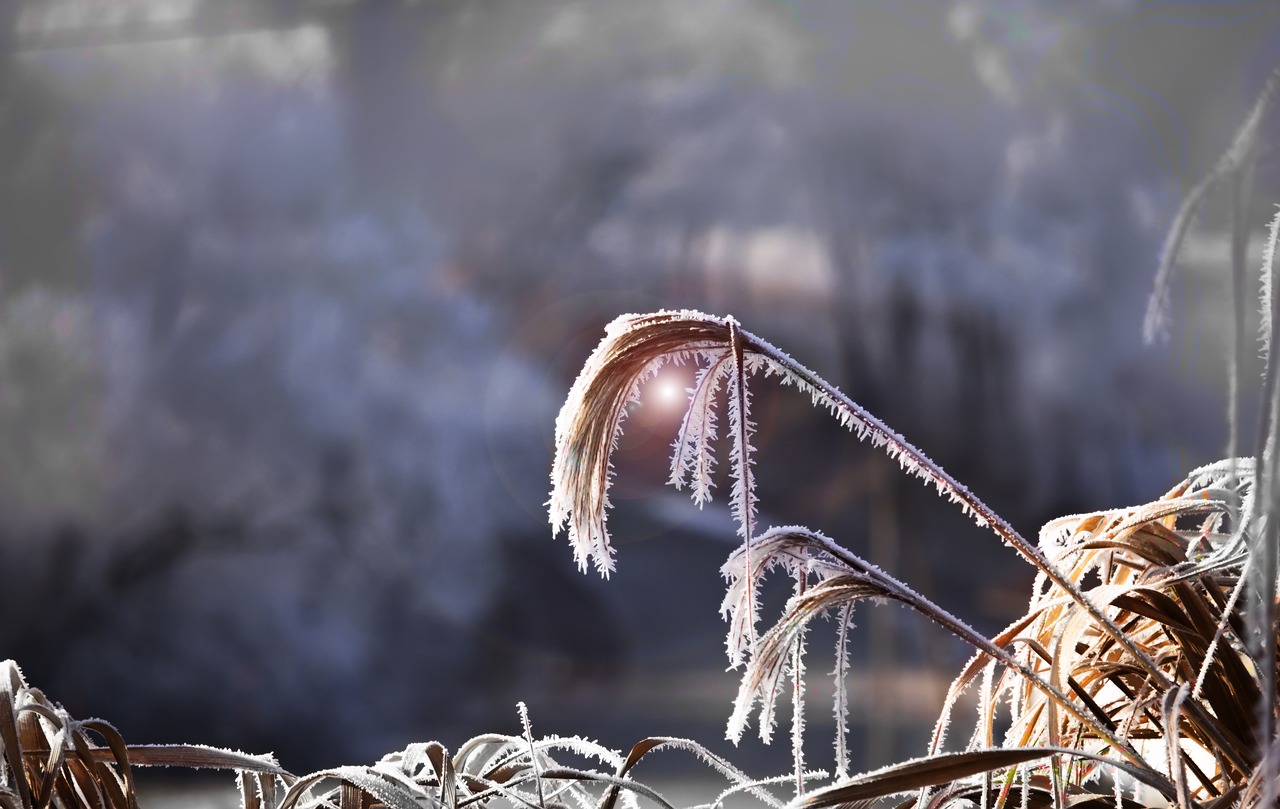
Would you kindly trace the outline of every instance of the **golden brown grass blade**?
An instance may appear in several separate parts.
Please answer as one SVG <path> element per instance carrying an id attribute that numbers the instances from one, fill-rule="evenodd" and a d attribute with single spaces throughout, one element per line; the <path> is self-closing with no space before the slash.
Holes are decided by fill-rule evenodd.
<path id="1" fill-rule="evenodd" d="M 132 765 L 152 767 L 179 767 L 195 769 L 209 769 L 236 770 L 284 776 L 285 772 L 271 755 L 255 755 L 227 749 L 198 745 L 129 745 L 120 751 Z M 120 757 L 110 749 L 96 748 L 93 753 L 100 759 L 110 754 Z"/>
<path id="2" fill-rule="evenodd" d="M 1111 605 L 1154 621 L 1175 632 L 1195 633 L 1196 629 L 1190 623 L 1186 615 L 1172 598 L 1156 590 L 1148 588 L 1135 589 L 1111 599 Z"/>
<path id="3" fill-rule="evenodd" d="M 9 776 L 9 781 L 15 788 L 22 809 L 34 809 L 34 801 L 28 781 L 28 774 L 19 737 L 16 708 L 14 704 L 14 692 L 7 689 L 0 691 L 0 742 L 3 746 L 4 758 Z"/>
<path id="4" fill-rule="evenodd" d="M 439 800 L 448 809 L 455 809 L 458 801 L 458 777 L 453 765 L 453 761 L 444 745 L 438 742 L 429 742 L 422 750 L 434 769 L 439 787 Z"/>
<path id="5" fill-rule="evenodd" d="M 63 752 L 60 748 L 55 746 L 51 748 L 42 769 L 38 787 L 35 792 L 35 806 L 39 809 L 48 809 L 53 797 L 54 788 L 59 775 Z"/>
<path id="6" fill-rule="evenodd" d="M 373 800 L 366 791 L 344 780 L 340 785 L 338 809 L 368 809 L 373 804 Z"/>
<path id="7" fill-rule="evenodd" d="M 646 738 L 633 745 L 622 765 L 617 771 L 617 777 L 625 777 L 636 764 L 648 753 L 664 744 L 664 740 L 659 738 Z M 615 786 L 606 792 L 599 805 L 599 809 L 614 809 L 619 793 L 619 788 Z"/>
<path id="8" fill-rule="evenodd" d="M 263 809 L 263 803 L 257 781 L 257 775 L 241 770 L 237 775 L 237 782 L 241 798 L 240 809 Z"/>
<path id="9" fill-rule="evenodd" d="M 137 809 L 129 804 L 133 793 L 131 778 L 128 784 L 107 763 L 96 760 L 88 738 L 82 727 L 76 727 L 71 737 L 75 755 L 69 763 L 72 769 L 75 783 L 84 800 L 91 801 L 94 806 L 116 809 Z"/>
<path id="10" fill-rule="evenodd" d="M 849 781 L 814 791 L 791 802 L 787 809 L 815 809 L 910 792 L 956 782 L 988 772 L 1004 770 L 1032 761 L 1056 755 L 1085 759 L 1116 769 L 1149 786 L 1168 799 L 1175 797 L 1173 785 L 1148 770 L 1117 760 L 1076 749 L 1045 747 L 1003 748 L 940 754 L 893 765 L 857 776 Z"/>
<path id="11" fill-rule="evenodd" d="M 95 719 L 77 723 L 77 730 L 94 733 L 104 740 L 116 766 L 114 770 L 101 763 L 96 764 L 101 780 L 110 783 L 118 777 L 127 809 L 137 809 L 136 794 L 131 766 L 130 755 L 122 737 L 114 726 L 102 720 Z M 91 756 L 95 755 L 95 750 L 86 745 L 85 753 Z M 84 735 L 77 731 L 76 737 Z"/>
<path id="12" fill-rule="evenodd" d="M 290 775 L 277 776 L 265 773 L 252 773 L 257 794 L 260 798 L 262 805 L 271 809 L 277 806 L 277 794 L 279 785 L 288 785 L 294 777 Z"/>
<path id="13" fill-rule="evenodd" d="M 916 800 L 900 803 L 896 809 L 945 809 L 949 807 L 982 805 L 984 798 L 988 806 L 1003 807 L 1010 806 L 1009 795 L 1013 789 L 1012 782 L 996 790 L 989 790 L 978 784 L 960 783 L 940 788 L 921 808 Z M 1151 809 L 1150 802 L 1140 802 L 1127 797 L 1082 790 L 1068 786 L 1064 805 L 1070 809 Z M 1042 776 L 1033 776 L 1022 786 L 1018 788 L 1020 793 L 1025 792 L 1014 805 L 1028 809 L 1049 809 L 1056 804 L 1051 782 Z M 872 802 L 862 802 L 857 806 L 867 806 Z"/>
<path id="14" fill-rule="evenodd" d="M 997 749 L 941 754 L 897 764 L 857 776 L 837 785 L 813 791 L 792 801 L 788 809 L 819 809 L 859 801 L 864 801 L 950 783 L 991 771 L 1007 769 L 1022 763 L 1045 758 L 1055 752 L 1055 748 L 1027 748 Z"/>

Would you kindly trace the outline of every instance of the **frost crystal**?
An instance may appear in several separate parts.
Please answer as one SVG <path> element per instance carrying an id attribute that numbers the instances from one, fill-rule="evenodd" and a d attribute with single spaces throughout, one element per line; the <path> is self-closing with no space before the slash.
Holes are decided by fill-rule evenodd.
<path id="1" fill-rule="evenodd" d="M 729 351 L 703 352 L 701 356 L 706 363 L 696 374 L 693 386 L 688 389 L 689 403 L 678 435 L 674 443 L 670 477 L 668 482 L 678 490 L 687 483 L 690 487 L 693 501 L 700 506 L 710 501 L 715 458 L 711 448 L 717 436 L 714 402 L 719 386 L 729 367 Z"/>

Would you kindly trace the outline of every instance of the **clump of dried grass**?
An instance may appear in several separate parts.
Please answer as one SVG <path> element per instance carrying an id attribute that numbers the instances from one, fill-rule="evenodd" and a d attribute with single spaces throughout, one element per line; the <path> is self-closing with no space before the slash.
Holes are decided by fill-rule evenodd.
<path id="1" fill-rule="evenodd" d="M 117 730 L 101 719 L 77 720 L 26 682 L 13 660 L 0 663 L 0 809 L 139 809 L 132 768 L 145 766 L 232 770 L 236 773 L 243 809 L 462 809 L 493 804 L 520 807 L 584 807 L 638 809 L 640 797 L 663 809 L 675 809 L 664 797 L 632 776 L 637 764 L 656 750 L 674 750 L 694 755 L 728 783 L 716 802 L 737 794 L 748 794 L 772 809 L 783 809 L 783 802 L 769 790 L 769 784 L 789 777 L 755 780 L 692 740 L 657 736 L 637 742 L 626 755 L 581 737 L 533 737 L 525 706 L 521 705 L 522 735 L 484 734 L 468 740 L 453 754 L 440 742 L 419 743 L 387 755 L 373 765 L 335 767 L 298 777 L 281 768 L 274 758 L 197 745 L 126 745 Z"/>
<path id="2" fill-rule="evenodd" d="M 132 770 L 133 766 L 171 766 L 236 770 L 248 777 L 277 777 L 285 774 L 270 756 L 255 756 L 228 750 L 189 745 L 127 746 L 115 728 L 101 719 L 75 720 L 37 689 L 28 686 L 14 661 L 0 662 L 0 807 L 7 809 L 47 809 L 51 807 L 76 807 L 82 809 L 138 809 Z"/>

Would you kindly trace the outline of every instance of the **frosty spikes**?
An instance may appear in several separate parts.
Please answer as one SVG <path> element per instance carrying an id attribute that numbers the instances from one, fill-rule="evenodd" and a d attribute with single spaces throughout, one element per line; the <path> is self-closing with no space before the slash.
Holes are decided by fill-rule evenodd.
<path id="1" fill-rule="evenodd" d="M 759 536 L 755 555 L 770 560 L 757 562 L 756 581 L 773 565 L 816 576 L 817 584 L 799 590 L 786 605 L 783 616 L 762 638 L 743 675 L 727 730 L 727 737 L 735 743 L 743 737 L 752 710 L 758 702 L 760 739 L 769 742 L 775 722 L 775 702 L 782 680 L 794 664 L 791 654 L 803 637 L 805 627 L 817 616 L 830 612 L 843 615 L 846 607 L 863 599 L 896 601 L 927 617 L 979 651 L 988 660 L 995 661 L 1016 674 L 1024 685 L 1041 693 L 1044 699 L 1117 753 L 1145 771 L 1149 769 L 1126 739 L 1121 738 L 1086 704 L 1077 704 L 1032 664 L 1007 648 L 1010 636 L 992 640 L 892 576 L 860 558 L 823 535 L 798 525 L 773 528 Z M 723 568 L 731 583 L 727 603 L 739 589 L 739 583 L 748 578 L 744 548 L 733 553 Z M 837 706 L 844 700 L 842 681 L 837 684 Z"/>
<path id="2" fill-rule="evenodd" d="M 831 412 L 843 425 L 882 448 L 906 470 L 929 481 L 981 525 L 992 525 L 1003 538 L 1025 553 L 1030 546 L 994 512 L 927 457 L 838 390 L 780 350 L 727 319 L 689 310 L 623 315 L 612 321 L 570 391 L 556 421 L 556 455 L 553 467 L 549 518 L 557 533 L 566 526 L 580 568 L 585 569 L 590 560 L 603 575 L 614 569 L 606 524 L 611 470 L 610 461 L 628 404 L 637 398 L 640 386 L 667 362 L 697 361 L 702 368 L 691 391 L 690 407 L 675 443 L 670 482 L 678 486 L 688 482 L 698 503 L 710 500 L 711 440 L 715 426 L 713 402 L 725 377 L 730 377 L 730 433 L 734 434 L 733 463 L 735 513 L 744 536 L 753 520 L 754 500 L 749 423 L 738 424 L 738 411 L 746 401 L 745 379 L 756 371 L 779 375 L 784 385 L 794 385 Z"/>
<path id="3" fill-rule="evenodd" d="M 709 363 L 699 370 L 689 391 L 690 402 L 673 448 L 671 472 L 668 482 L 678 490 L 689 484 L 694 502 L 700 506 L 711 500 L 712 474 L 714 467 L 714 456 L 710 448 L 716 437 L 716 415 L 713 405 L 720 381 L 727 369 L 728 351 L 710 356 Z"/>
<path id="4" fill-rule="evenodd" d="M 670 313 L 644 316 L 624 315 L 607 325 L 605 337 L 589 357 L 557 417 L 552 478 L 553 488 L 549 502 L 550 520 L 556 533 L 566 526 L 579 568 L 585 570 L 590 560 L 605 577 L 613 570 L 612 550 L 606 526 L 609 487 L 612 477 L 611 459 L 628 405 L 636 400 L 641 385 L 668 362 L 684 362 L 699 352 L 727 346 L 725 321 L 717 319 L 701 319 Z"/>
<path id="5" fill-rule="evenodd" d="M 984 527 L 988 526 L 1087 611 L 1103 631 L 1133 656 L 1164 688 L 1170 686 L 1161 671 L 1122 631 L 1057 570 L 1041 549 L 1021 536 L 1011 525 L 928 457 L 839 390 L 777 348 L 738 326 L 736 321 L 689 310 L 620 315 L 606 327 L 605 337 L 592 353 L 570 391 L 556 422 L 556 454 L 553 466 L 550 520 L 556 534 L 565 526 L 580 569 L 593 560 L 598 571 L 606 576 L 614 567 L 607 529 L 608 489 L 612 476 L 610 460 L 629 403 L 636 400 L 641 384 L 666 363 L 693 360 L 712 366 L 728 360 L 726 371 L 743 380 L 741 387 L 731 383 L 730 430 L 736 437 L 732 454 L 735 510 L 742 536 L 749 537 L 754 505 L 748 423 L 737 424 L 746 395 L 745 380 L 749 373 L 760 369 L 809 394 L 815 405 L 821 404 L 857 435 L 884 449 L 906 471 L 926 480 Z M 678 465 L 684 469 L 709 469 L 711 441 L 703 441 L 697 431 L 712 424 L 705 416 L 687 417 L 677 440 Z M 704 392 L 706 379 L 692 390 L 693 405 L 709 412 L 715 386 Z M 695 474 L 694 497 L 700 501 L 710 496 L 709 487 L 699 486 Z M 714 381 L 722 372 L 713 370 L 709 375 Z M 704 406 L 698 396 L 709 397 Z"/>

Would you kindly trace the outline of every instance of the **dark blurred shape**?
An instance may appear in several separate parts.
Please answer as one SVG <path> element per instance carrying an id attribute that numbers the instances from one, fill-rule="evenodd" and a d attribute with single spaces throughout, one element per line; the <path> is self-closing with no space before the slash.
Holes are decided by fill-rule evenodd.
<path id="1" fill-rule="evenodd" d="M 533 537 L 503 543 L 499 571 L 503 585 L 474 625 L 478 644 L 464 680 L 502 704 L 513 705 L 531 691 L 535 694 L 549 693 L 560 702 L 569 701 L 578 695 L 584 683 L 614 679 L 622 673 L 626 651 L 618 622 L 595 602 L 597 597 L 572 566 L 548 557 L 541 543 L 531 544 Z"/>

